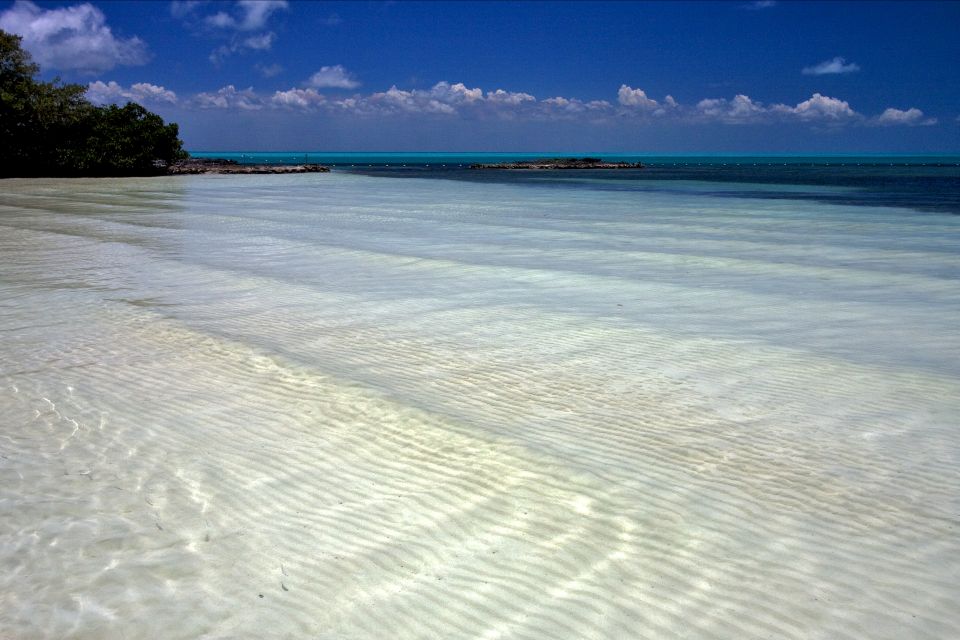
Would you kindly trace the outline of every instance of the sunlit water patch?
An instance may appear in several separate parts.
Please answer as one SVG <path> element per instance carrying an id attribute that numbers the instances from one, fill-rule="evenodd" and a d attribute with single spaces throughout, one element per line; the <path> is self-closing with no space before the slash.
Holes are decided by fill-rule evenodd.
<path id="1" fill-rule="evenodd" d="M 506 638 L 946 638 L 960 635 L 960 431 L 960 283 L 960 218 L 945 213 L 706 193 L 693 183 L 652 190 L 559 188 L 552 184 L 384 178 L 334 173 L 296 176 L 203 176 L 134 180 L 4 181 L 0 208 L 0 637 L 105 638 L 137 637 Z"/>

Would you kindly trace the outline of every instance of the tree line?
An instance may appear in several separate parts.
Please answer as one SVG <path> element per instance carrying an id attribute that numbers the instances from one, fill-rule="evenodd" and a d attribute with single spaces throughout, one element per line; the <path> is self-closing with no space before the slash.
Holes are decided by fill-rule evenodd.
<path id="1" fill-rule="evenodd" d="M 182 145 L 177 123 L 165 124 L 161 117 L 132 102 L 122 106 L 96 106 L 85 99 L 86 88 L 81 85 L 37 81 L 39 68 L 21 45 L 21 37 L 0 30 L 0 177 L 29 176 L 122 176 L 164 173 L 166 166 L 187 157 Z"/>

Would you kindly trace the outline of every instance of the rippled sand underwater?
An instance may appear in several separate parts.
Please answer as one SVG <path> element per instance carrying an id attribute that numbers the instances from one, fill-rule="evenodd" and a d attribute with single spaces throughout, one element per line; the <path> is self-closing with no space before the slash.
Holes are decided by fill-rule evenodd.
<path id="1" fill-rule="evenodd" d="M 0 212 L 0 638 L 949 638 L 960 637 L 960 331 L 960 216 L 785 200 L 721 198 L 695 193 L 620 193 L 538 186 L 333 175 L 2 181 Z"/>

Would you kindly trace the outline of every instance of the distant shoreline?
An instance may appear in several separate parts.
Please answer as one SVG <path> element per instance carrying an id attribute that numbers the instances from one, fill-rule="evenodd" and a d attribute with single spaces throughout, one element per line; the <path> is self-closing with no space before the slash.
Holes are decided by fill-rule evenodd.
<path id="1" fill-rule="evenodd" d="M 334 168 L 398 168 L 411 167 L 428 168 L 465 169 L 474 164 L 516 163 L 548 159 L 594 157 L 612 163 L 642 163 L 645 167 L 746 166 L 824 166 L 828 167 L 853 166 L 921 166 L 960 167 L 960 154 L 764 154 L 657 154 L 653 153 L 473 152 L 368 152 L 286 151 L 255 152 L 245 151 L 196 151 L 191 153 L 191 159 L 206 159 L 219 158 L 235 160 L 240 164 L 293 165 L 315 163 Z"/>
<path id="2" fill-rule="evenodd" d="M 264 174 L 325 173 L 330 171 L 329 167 L 313 163 L 307 163 L 295 165 L 282 164 L 241 164 L 235 160 L 219 158 L 193 158 L 177 162 L 167 168 L 165 175 L 231 174 L 229 175 Z"/>

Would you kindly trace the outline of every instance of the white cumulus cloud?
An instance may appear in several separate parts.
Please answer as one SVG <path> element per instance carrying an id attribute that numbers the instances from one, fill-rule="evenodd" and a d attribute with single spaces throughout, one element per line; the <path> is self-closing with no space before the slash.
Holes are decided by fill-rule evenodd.
<path id="1" fill-rule="evenodd" d="M 163 103 L 174 104 L 178 101 L 176 93 L 161 86 L 148 83 L 136 83 L 126 88 L 113 81 L 106 83 L 99 80 L 89 83 L 86 93 L 87 98 L 94 103 L 99 105 L 131 101 L 143 104 L 150 103 Z"/>
<path id="2" fill-rule="evenodd" d="M 851 120 L 859 116 L 846 101 L 814 93 L 809 99 L 799 103 L 794 108 L 786 105 L 774 105 L 771 109 L 779 113 L 796 116 L 802 120 L 811 121 L 817 120 L 837 122 Z"/>
<path id="3" fill-rule="evenodd" d="M 815 65 L 806 67 L 801 70 L 804 75 L 819 75 L 842 74 L 856 72 L 860 70 L 860 66 L 855 63 L 847 63 L 845 58 L 839 56 Z"/>
<path id="4" fill-rule="evenodd" d="M 542 101 L 545 105 L 549 105 L 557 110 L 576 113 L 584 111 L 586 107 L 584 106 L 583 102 L 576 98 L 570 99 L 560 96 L 549 98 Z"/>
<path id="5" fill-rule="evenodd" d="M 452 115 L 458 113 L 482 113 L 510 117 L 524 105 L 536 103 L 536 98 L 531 94 L 500 89 L 485 92 L 479 87 L 471 88 L 461 82 L 455 83 L 442 81 L 427 89 L 403 90 L 394 85 L 386 91 L 334 102 L 335 106 L 358 113 L 370 114 L 375 113 L 428 113 Z"/>
<path id="6" fill-rule="evenodd" d="M 469 88 L 463 83 L 459 83 L 451 84 L 445 81 L 441 81 L 431 88 L 429 93 L 432 97 L 441 102 L 451 104 L 473 103 L 483 99 L 483 91 L 479 88 Z"/>
<path id="7" fill-rule="evenodd" d="M 385 92 L 374 93 L 357 105 L 361 107 L 370 106 L 379 107 L 387 111 L 396 111 L 412 113 L 419 112 L 449 114 L 455 113 L 456 109 L 451 105 L 432 95 L 430 91 L 420 91 L 416 90 L 410 91 L 402 90 L 394 85 Z"/>
<path id="8" fill-rule="evenodd" d="M 334 65 L 330 66 L 323 66 L 309 78 L 305 84 L 310 87 L 317 88 L 333 88 L 350 89 L 355 88 L 360 85 L 349 73 L 342 65 Z"/>
<path id="9" fill-rule="evenodd" d="M 703 99 L 696 106 L 698 114 L 708 119 L 713 119 L 732 124 L 744 124 L 755 120 L 765 115 L 767 110 L 762 103 L 755 101 L 743 94 L 737 94 L 733 99 Z"/>
<path id="10" fill-rule="evenodd" d="M 198 94 L 194 97 L 194 104 L 200 108 L 209 109 L 229 109 L 234 108 L 242 110 L 257 110 L 262 108 L 262 100 L 251 87 L 243 90 L 237 90 L 234 85 L 228 85 L 215 92 L 206 92 Z"/>
<path id="11" fill-rule="evenodd" d="M 0 29 L 22 36 L 24 47 L 42 67 L 66 70 L 77 70 L 93 72 L 109 70 L 119 65 L 144 65 L 149 59 L 147 45 L 138 37 L 119 38 L 114 35 L 102 11 L 88 3 L 49 9 L 42 9 L 29 0 L 17 0 L 10 8 L 0 14 Z"/>
<path id="12" fill-rule="evenodd" d="M 921 109 L 915 108 L 910 108 L 906 110 L 902 110 L 894 108 L 888 108 L 874 120 L 876 124 L 888 126 L 893 125 L 922 126 L 927 126 L 937 124 L 937 118 L 927 118 Z"/>
<path id="13" fill-rule="evenodd" d="M 634 89 L 623 83 L 618 90 L 618 101 L 621 105 L 649 110 L 655 110 L 659 105 L 657 101 L 648 97 L 642 89 Z"/>
<path id="14" fill-rule="evenodd" d="M 536 101 L 536 98 L 531 94 L 523 92 L 512 92 L 501 89 L 497 89 L 493 91 L 488 91 L 486 95 L 486 102 L 516 106 L 527 102 Z"/>
<path id="15" fill-rule="evenodd" d="M 277 106 L 305 109 L 307 109 L 324 104 L 326 101 L 325 97 L 312 88 L 304 89 L 293 88 L 286 91 L 276 91 L 270 99 L 271 104 Z"/>
<path id="16" fill-rule="evenodd" d="M 818 124 L 829 124 L 834 125 L 860 121 L 863 117 L 852 109 L 847 101 L 815 93 L 810 98 L 793 106 L 782 104 L 765 105 L 743 94 L 738 94 L 733 99 L 715 98 L 701 100 L 696 106 L 696 119 L 703 121 L 713 120 L 729 124 L 744 124 L 775 120 L 797 120 Z"/>

